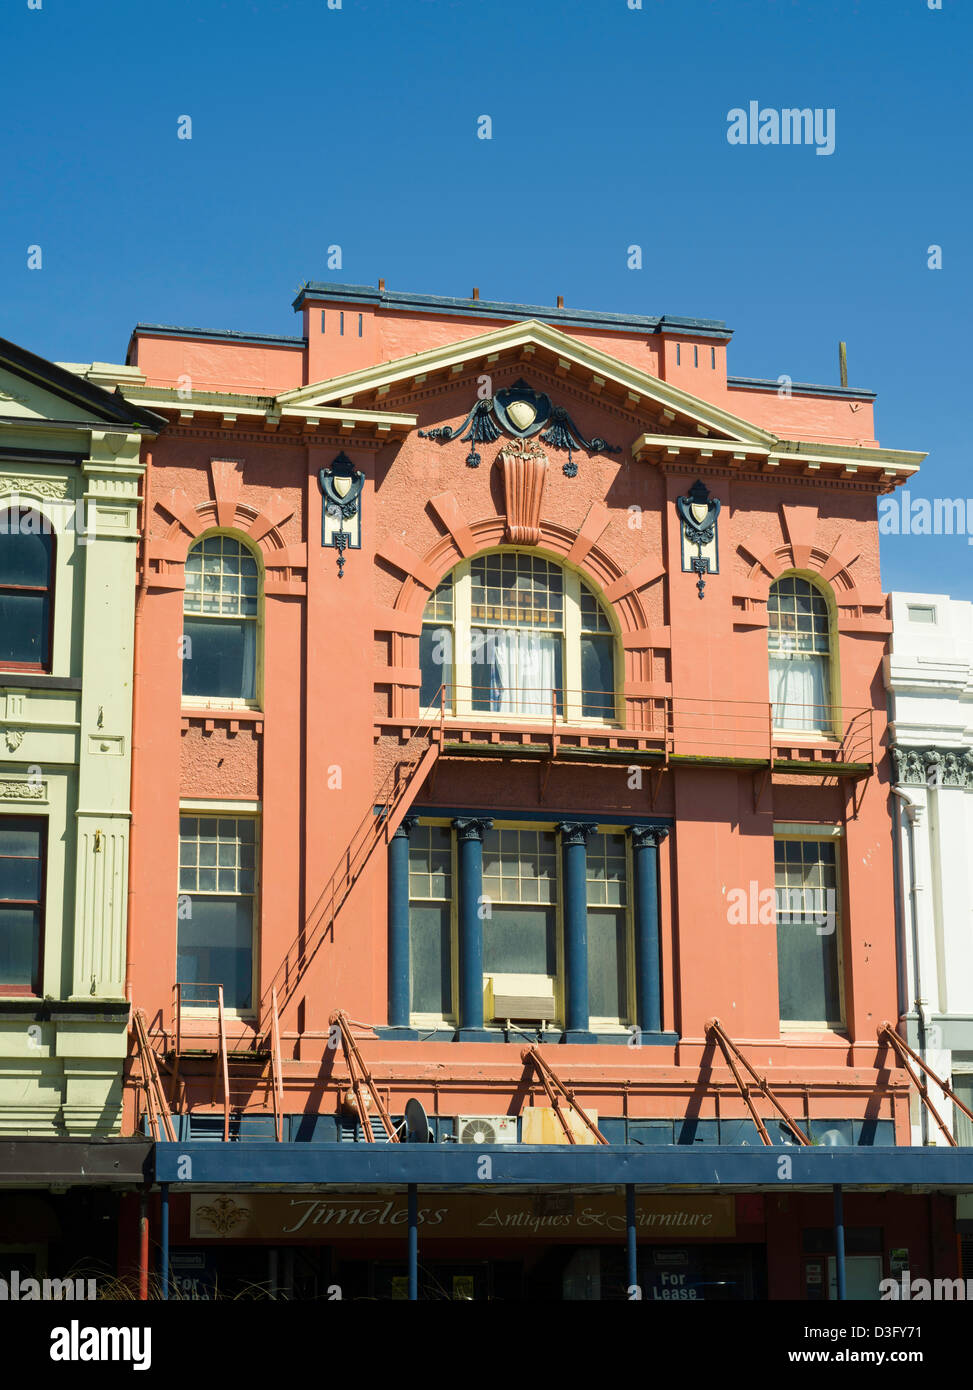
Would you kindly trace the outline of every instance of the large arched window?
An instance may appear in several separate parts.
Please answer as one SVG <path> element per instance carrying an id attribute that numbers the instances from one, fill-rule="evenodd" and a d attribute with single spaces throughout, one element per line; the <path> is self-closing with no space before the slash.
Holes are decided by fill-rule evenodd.
<path id="1" fill-rule="evenodd" d="M 774 728 L 828 734 L 833 729 L 831 651 L 831 614 L 825 595 L 806 578 L 792 574 L 780 578 L 771 585 L 768 601 L 768 643 L 770 686 Z"/>
<path id="2" fill-rule="evenodd" d="M 487 553 L 458 565 L 429 598 L 424 612 L 420 651 L 423 707 L 438 701 L 440 688 L 446 686 L 446 707 L 458 713 L 489 713 L 520 716 L 615 719 L 615 639 L 611 620 L 593 590 L 579 574 L 535 553 L 509 549 Z"/>
<path id="3" fill-rule="evenodd" d="M 39 512 L 31 509 L 12 508 L 0 512 L 0 668 L 33 671 L 49 671 L 51 662 L 52 607 L 55 547 L 50 520 Z"/>
<path id="4" fill-rule="evenodd" d="M 183 689 L 184 696 L 253 701 L 256 697 L 257 667 L 257 634 L 260 578 L 257 560 L 248 547 L 234 537 L 215 533 L 196 542 L 187 554 L 184 608 Z"/>

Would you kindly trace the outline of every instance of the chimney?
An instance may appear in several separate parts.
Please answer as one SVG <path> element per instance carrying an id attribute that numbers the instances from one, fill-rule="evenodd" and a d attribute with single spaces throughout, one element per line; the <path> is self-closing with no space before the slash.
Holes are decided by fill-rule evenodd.
<path id="1" fill-rule="evenodd" d="M 474 287 L 472 295 L 472 299 L 476 302 L 479 298 L 479 288 Z"/>
<path id="2" fill-rule="evenodd" d="M 378 283 L 378 288 L 380 293 L 385 293 L 386 283 L 384 278 L 379 278 Z"/>
<path id="3" fill-rule="evenodd" d="M 564 305 L 564 300 L 563 295 L 557 295 L 557 309 L 563 309 Z"/>

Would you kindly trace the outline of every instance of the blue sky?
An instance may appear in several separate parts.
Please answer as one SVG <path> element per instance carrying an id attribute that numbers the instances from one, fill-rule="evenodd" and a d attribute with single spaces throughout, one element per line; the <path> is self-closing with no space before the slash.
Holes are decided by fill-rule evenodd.
<path id="1" fill-rule="evenodd" d="M 968 444 L 971 183 L 968 145 L 973 4 L 964 0 L 802 0 L 640 0 L 447 0 L 250 0 L 39 0 L 6 1 L 0 16 L 5 153 L 0 204 L 0 334 L 56 360 L 121 360 L 136 320 L 281 333 L 300 331 L 289 304 L 303 279 L 339 279 L 393 288 L 551 304 L 563 293 L 567 306 L 723 318 L 736 331 L 729 358 L 732 374 L 837 382 L 837 340 L 847 339 L 850 383 L 878 391 L 877 434 L 886 446 L 930 451 L 912 497 L 969 497 L 973 535 L 973 491 Z M 964 536 L 910 536 L 883 539 L 883 584 L 973 597 L 973 548 Z M 753 100 L 763 107 L 834 108 L 835 153 L 820 157 L 813 147 L 728 145 L 726 113 Z M 627 269 L 626 247 L 642 246 L 643 270 Z M 327 246 L 342 246 L 342 271 L 327 270 Z M 478 116 L 492 117 L 492 140 L 476 139 Z M 42 247 L 43 269 L 27 270 L 29 245 Z M 942 246 L 942 270 L 928 269 L 927 247 Z M 176 139 L 181 115 L 192 116 L 192 140 Z"/>

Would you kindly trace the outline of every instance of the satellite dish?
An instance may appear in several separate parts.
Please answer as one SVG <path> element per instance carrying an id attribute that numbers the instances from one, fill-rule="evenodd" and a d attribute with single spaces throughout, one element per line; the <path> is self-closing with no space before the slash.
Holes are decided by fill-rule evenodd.
<path id="1" fill-rule="evenodd" d="M 418 1099 L 412 1098 L 406 1102 L 404 1114 L 407 1133 L 407 1142 L 420 1143 L 426 1143 L 434 1141 L 430 1125 L 423 1107 Z"/>

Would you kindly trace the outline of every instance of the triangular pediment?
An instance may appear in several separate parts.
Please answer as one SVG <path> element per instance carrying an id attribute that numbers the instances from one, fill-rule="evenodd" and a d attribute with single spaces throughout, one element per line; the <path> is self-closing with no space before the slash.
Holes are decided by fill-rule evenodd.
<path id="1" fill-rule="evenodd" d="M 165 420 L 149 411 L 132 406 L 118 394 L 110 392 L 60 365 L 39 357 L 4 339 L 0 339 L 0 419 L 34 425 L 39 423 L 116 430 L 144 430 L 156 431 L 164 426 Z"/>
<path id="2" fill-rule="evenodd" d="M 327 407 L 381 405 L 394 393 L 397 400 L 415 383 L 417 390 L 438 374 L 448 373 L 455 377 L 465 370 L 475 373 L 487 362 L 488 367 L 532 355 L 539 366 L 548 361 L 559 374 L 569 371 L 581 385 L 586 377 L 598 395 L 607 388 L 636 411 L 648 409 L 664 412 L 675 428 L 691 434 L 703 433 L 728 442 L 769 447 L 777 441 L 772 434 L 724 410 L 538 320 L 527 320 L 484 333 L 287 392 L 278 397 L 279 405 L 304 410 Z"/>

